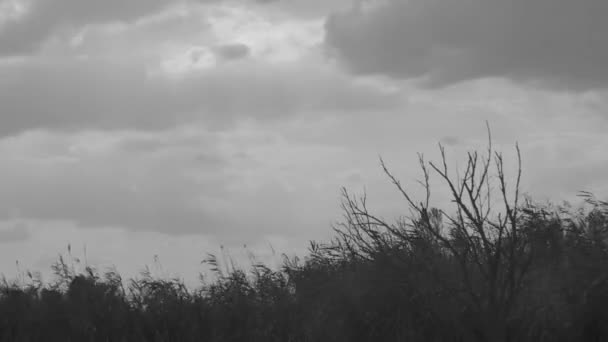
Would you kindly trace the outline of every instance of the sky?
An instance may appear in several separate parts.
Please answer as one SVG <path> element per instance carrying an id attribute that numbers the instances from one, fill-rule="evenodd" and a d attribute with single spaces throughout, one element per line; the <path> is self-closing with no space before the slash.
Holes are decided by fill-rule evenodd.
<path id="1" fill-rule="evenodd" d="M 556 202 L 574 198 L 581 189 L 608 196 L 608 134 L 608 3 L 604 0 L 130 0 L 0 0 L 0 272 L 10 276 L 29 270 L 40 271 L 48 278 L 51 264 L 69 247 L 73 257 L 102 269 L 114 265 L 125 276 L 134 276 L 148 264 L 161 276 L 178 276 L 195 283 L 207 253 L 230 256 L 246 263 L 250 257 L 277 265 L 282 253 L 304 255 L 309 239 L 322 240 L 332 237 L 331 226 L 341 220 L 340 191 L 342 185 L 355 193 L 367 192 L 370 206 L 387 218 L 404 214 L 406 206 L 383 174 L 378 159 L 380 155 L 408 189 L 419 195 L 418 151 L 431 160 L 439 159 L 437 142 L 443 143 L 455 167 L 462 166 L 466 151 L 486 146 L 486 120 L 491 127 L 494 145 L 511 162 L 518 142 L 523 158 L 522 192 Z M 442 188 L 438 178 L 430 178 L 435 188 Z"/>

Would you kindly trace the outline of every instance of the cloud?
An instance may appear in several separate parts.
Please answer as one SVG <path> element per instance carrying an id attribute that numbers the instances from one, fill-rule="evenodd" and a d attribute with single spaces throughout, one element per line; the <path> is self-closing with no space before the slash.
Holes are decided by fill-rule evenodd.
<path id="1" fill-rule="evenodd" d="M 385 1 L 374 0 L 361 2 L 367 6 L 354 6 L 351 10 L 330 15 L 326 23 L 326 45 L 353 72 L 365 74 L 382 74 L 397 78 L 423 78 L 427 84 L 440 86 L 464 80 L 488 77 L 503 77 L 519 81 L 536 82 L 558 87 L 584 88 L 605 87 L 608 82 L 608 23 L 605 18 L 608 13 L 608 2 L 601 0 L 570 1 L 566 0 L 453 0 L 449 1 L 435 0 Z"/>
<path id="2" fill-rule="evenodd" d="M 252 8 L 259 13 L 276 8 L 288 16 L 321 17 L 329 10 L 343 8 L 350 0 L 299 1 L 271 0 L 116 0 L 99 1 L 90 0 L 0 0 L 0 56 L 17 56 L 34 54 L 45 43 L 55 36 L 63 34 L 75 35 L 87 27 L 112 23 L 131 24 L 137 23 L 141 20 L 165 13 L 170 9 L 180 9 L 184 12 L 196 11 L 209 5 L 225 4 L 225 7 L 242 8 Z"/>
<path id="3" fill-rule="evenodd" d="M 262 3 L 266 8 L 260 10 L 271 9 L 277 9 L 281 11 L 297 17 L 312 18 L 318 18 L 325 17 L 330 12 L 349 8 L 353 0 L 309 0 L 305 1 L 295 0 L 257 0 L 258 3 Z"/>
<path id="4" fill-rule="evenodd" d="M 190 71 L 174 77 L 161 73 L 151 75 L 144 67 L 134 62 L 124 63 L 101 59 L 70 59 L 49 61 L 32 61 L 14 64 L 0 65 L 0 118 L 2 122 L 0 135 L 12 134 L 29 129 L 44 128 L 61 130 L 72 129 L 123 129 L 134 128 L 146 130 L 169 128 L 185 123 L 202 121 L 209 125 L 226 125 L 239 118 L 259 120 L 277 119 L 329 110 L 341 112 L 356 112 L 378 107 L 395 106 L 397 97 L 370 86 L 354 84 L 345 76 L 325 68 L 296 64 L 277 66 L 253 61 L 235 64 L 219 65 L 210 69 Z"/>
<path id="5" fill-rule="evenodd" d="M 175 167 L 189 167 L 187 150 L 173 148 L 174 156 L 167 156 L 162 153 L 122 153 L 117 143 L 125 140 L 120 134 L 112 135 L 79 134 L 68 136 L 34 132 L 3 140 L 3 148 L 6 153 L 3 160 L 2 183 L 8 187 L 0 199 L 4 208 L 1 214 L 3 218 L 38 218 L 50 220 L 69 220 L 85 226 L 118 226 L 138 230 L 175 232 L 194 231 L 205 228 L 212 230 L 216 223 L 204 209 L 198 206 L 190 200 L 200 192 L 213 193 L 212 184 L 198 185 L 176 171 Z M 205 168 L 211 173 L 222 165 L 221 161 L 215 162 L 205 161 Z M 51 198 L 62 198 L 56 201 Z"/>
<path id="6" fill-rule="evenodd" d="M 32 131 L 0 140 L 0 150 L 3 156 L 0 162 L 0 186 L 4 189 L 0 196 L 0 220 L 26 219 L 73 222 L 83 228 L 116 227 L 132 231 L 158 232 L 173 235 L 204 234 L 230 241 L 249 241 L 260 234 L 284 233 L 293 236 L 310 233 L 312 229 L 325 229 L 329 202 L 333 203 L 334 197 L 326 195 L 327 188 L 312 187 L 319 178 L 309 179 L 303 176 L 317 173 L 315 161 L 338 158 L 342 150 L 282 142 L 280 136 L 269 131 L 233 130 L 226 132 L 210 132 L 203 129 L 186 127 L 161 132 L 97 131 L 63 134 L 41 131 Z M 309 203 L 321 191 L 324 198 Z M 298 159 L 292 159 L 292 153 L 298 153 Z M 273 159 L 266 158 L 270 152 L 274 155 Z M 293 169 L 293 174 L 288 173 L 285 168 Z"/>
<path id="7" fill-rule="evenodd" d="M 495 129 L 496 148 L 512 152 L 514 142 L 519 139 L 524 157 L 526 192 L 554 194 L 564 189 L 574 191 L 596 183 L 606 168 L 603 158 L 607 142 L 605 138 L 606 120 L 596 121 L 587 111 L 600 112 L 603 108 L 591 108 L 577 95 L 572 97 L 538 90 L 530 92 L 494 81 L 486 80 L 438 90 L 411 90 L 409 103 L 401 107 L 381 107 L 363 115 L 346 115 L 329 111 L 288 117 L 283 120 L 242 120 L 222 130 L 210 130 L 186 122 L 180 127 L 161 130 L 125 129 L 66 132 L 32 130 L 0 139 L 0 220 L 68 221 L 84 228 L 116 227 L 132 232 L 158 232 L 171 235 L 202 234 L 233 243 L 256 240 L 259 236 L 272 234 L 297 239 L 318 238 L 329 229 L 331 223 L 340 219 L 338 187 L 344 185 L 357 193 L 367 186 L 373 208 L 389 219 L 403 213 L 403 202 L 379 169 L 377 157 L 380 153 L 409 189 L 419 190 L 415 182 L 421 176 L 416 166 L 416 152 L 423 152 L 431 160 L 437 160 L 436 141 L 442 137 L 459 143 L 447 147 L 452 166 L 461 161 L 467 149 L 484 146 L 485 141 L 484 120 L 488 118 Z M 553 113 L 553 121 L 534 113 L 542 110 Z M 584 178 L 571 177 L 590 165 L 598 168 L 588 168 Z M 440 192 L 444 188 L 435 176 L 432 185 Z M 442 204 L 443 196 L 434 196 L 434 204 Z"/>
<path id="8" fill-rule="evenodd" d="M 77 29 L 86 25 L 110 22 L 131 22 L 150 14 L 155 13 L 180 1 L 154 0 L 132 0 L 128 1 L 118 0 L 101 1 L 91 0 L 31 0 L 16 2 L 19 8 L 23 9 L 18 16 L 14 16 L 7 20 L 0 30 L 0 55 L 11 55 L 28 53 L 36 49 L 48 38 L 59 30 L 66 29 Z"/>
<path id="9" fill-rule="evenodd" d="M 173 264 L 193 259 L 192 269 L 199 266 L 195 254 L 220 243 L 249 244 L 270 236 L 301 242 L 330 234 L 330 223 L 340 219 L 338 186 L 344 185 L 356 192 L 369 188 L 370 202 L 387 220 L 403 213 L 403 203 L 379 168 L 377 157 L 380 153 L 407 187 L 417 193 L 416 151 L 437 161 L 436 141 L 446 144 L 451 162 L 461 162 L 466 150 L 485 145 L 485 119 L 492 124 L 496 147 L 510 152 L 518 139 L 523 152 L 525 191 L 559 197 L 580 189 L 601 189 L 601 175 L 606 174 L 606 94 L 601 92 L 568 93 L 525 87 L 504 78 L 588 87 L 604 84 L 604 71 L 592 72 L 605 62 L 589 52 L 599 49 L 587 40 L 569 22 L 560 30 L 564 45 L 555 43 L 556 12 L 573 13 L 575 5 L 556 0 L 534 31 L 531 24 L 538 8 L 522 14 L 520 1 L 471 0 L 363 2 L 367 5 L 330 16 L 326 25 L 326 44 L 356 75 L 345 73 L 318 54 L 323 37 L 324 10 L 341 7 L 352 0 L 283 0 L 256 5 L 255 1 L 229 0 L 210 6 L 172 6 L 172 1 L 152 1 L 137 8 L 114 0 L 84 7 L 73 0 L 56 0 L 67 14 L 45 6 L 14 15 L 0 31 L 0 41 L 19 45 L 1 45 L 0 50 L 29 51 L 65 32 L 78 33 L 76 38 L 46 45 L 36 57 L 0 58 L 0 239 L 19 240 L 5 245 L 4 255 L 19 256 L 22 251 L 44 251 L 29 257 L 33 263 L 44 252 L 50 261 L 75 236 L 100 252 L 139 267 L 156 254 L 174 253 Z M 437 86 L 483 77 L 440 89 L 419 88 L 401 79 L 422 78 Z M 543 40 L 553 57 L 532 43 Z M 592 14 L 587 25 L 602 27 Z M 14 222 L 27 222 L 27 229 L 15 228 Z M 439 179 L 432 179 L 434 189 L 442 190 Z M 445 198 L 441 194 L 432 199 L 439 205 Z M 364 77 L 360 74 L 383 74 L 387 77 Z M 20 28 L 23 40 L 14 38 Z M 98 13 L 90 10 L 109 5 Z M 40 21 L 30 21 L 35 12 Z"/>

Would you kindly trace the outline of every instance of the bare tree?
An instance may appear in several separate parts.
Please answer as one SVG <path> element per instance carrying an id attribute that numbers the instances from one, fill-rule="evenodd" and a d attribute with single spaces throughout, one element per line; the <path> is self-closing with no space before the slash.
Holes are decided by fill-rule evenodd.
<path id="1" fill-rule="evenodd" d="M 425 162 L 423 155 L 419 154 L 419 164 L 424 178 L 419 182 L 425 191 L 425 196 L 421 201 L 415 200 L 389 169 L 381 157 L 380 162 L 384 172 L 407 203 L 410 213 L 406 218 L 390 223 L 369 211 L 366 196 L 354 197 L 346 189 L 342 190 L 345 221 L 335 228 L 339 237 L 337 241 L 342 251 L 355 258 L 372 259 L 379 253 L 402 246 L 410 249 L 415 238 L 422 238 L 437 247 L 447 257 L 455 261 L 459 268 L 461 292 L 474 307 L 480 317 L 478 336 L 483 341 L 507 341 L 506 326 L 532 260 L 526 238 L 522 238 L 522 218 L 520 201 L 521 156 L 519 147 L 516 143 L 517 161 L 517 173 L 512 191 L 509 191 L 502 153 L 494 151 L 490 128 L 487 124 L 488 142 L 486 153 L 468 152 L 463 177 L 454 177 L 448 165 L 444 146 L 440 144 L 441 162 Z M 449 212 L 431 207 L 431 174 L 436 174 L 448 189 L 456 210 Z"/>

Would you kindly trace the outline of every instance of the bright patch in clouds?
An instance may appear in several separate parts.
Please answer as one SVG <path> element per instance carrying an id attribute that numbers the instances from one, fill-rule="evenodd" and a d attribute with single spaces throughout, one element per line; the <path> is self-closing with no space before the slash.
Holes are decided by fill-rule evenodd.
<path id="1" fill-rule="evenodd" d="M 263 14 L 241 8 L 223 8 L 218 10 L 218 15 L 209 19 L 212 30 L 219 41 L 238 42 L 250 47 L 253 57 L 274 61 L 292 61 L 311 54 L 323 40 L 323 19 L 291 19 L 274 16 L 267 16 Z"/>
<path id="2" fill-rule="evenodd" d="M 198 45 L 176 45 L 163 53 L 164 57 L 161 63 L 162 67 L 165 72 L 178 74 L 215 67 L 219 64 L 236 60 L 250 58 L 266 63 L 296 62 L 300 60 L 319 56 L 321 44 L 323 40 L 323 19 L 296 19 L 264 13 L 259 13 L 247 8 L 220 5 L 208 8 L 203 12 L 207 17 L 205 22 L 209 37 L 206 42 L 198 40 Z"/>

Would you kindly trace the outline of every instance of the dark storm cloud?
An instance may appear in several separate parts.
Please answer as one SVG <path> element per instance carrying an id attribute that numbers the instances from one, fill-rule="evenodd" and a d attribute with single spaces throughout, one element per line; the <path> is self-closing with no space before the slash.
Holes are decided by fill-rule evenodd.
<path id="1" fill-rule="evenodd" d="M 602 0 L 411 0 L 407 1 L 397 0 L 380 1 L 369 0 L 367 10 L 355 5 L 351 10 L 331 15 L 326 22 L 326 44 L 353 72 L 385 74 L 397 78 L 422 78 L 432 85 L 443 85 L 465 80 L 486 77 L 504 77 L 521 81 L 541 82 L 552 86 L 584 88 L 605 87 L 608 82 L 608 1 Z"/>

